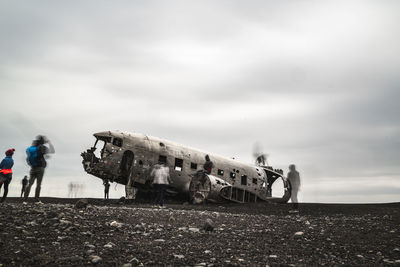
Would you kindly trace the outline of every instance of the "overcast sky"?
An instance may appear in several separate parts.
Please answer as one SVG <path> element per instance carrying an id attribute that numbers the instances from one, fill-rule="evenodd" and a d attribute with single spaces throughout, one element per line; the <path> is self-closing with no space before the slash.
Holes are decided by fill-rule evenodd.
<path id="1" fill-rule="evenodd" d="M 112 130 L 137 132 L 159 137 L 246 162 L 253 162 L 252 149 L 255 141 L 261 144 L 270 164 L 287 172 L 287 165 L 297 164 L 303 183 L 299 198 L 306 202 L 400 202 L 400 87 L 400 1 L 118 1 L 5 1 L 0 2 L 0 112 L 1 116 L 0 151 L 15 147 L 14 175 L 9 195 L 18 196 L 21 178 L 30 171 L 25 162 L 25 150 L 37 134 L 47 135 L 55 146 L 56 154 L 50 158 L 43 184 L 41 195 L 67 197 L 67 184 L 72 181 L 86 186 L 81 197 L 102 197 L 102 181 L 83 172 L 80 153 L 94 143 L 93 132 Z M 123 196 L 123 186 L 111 187 L 110 197 Z"/>

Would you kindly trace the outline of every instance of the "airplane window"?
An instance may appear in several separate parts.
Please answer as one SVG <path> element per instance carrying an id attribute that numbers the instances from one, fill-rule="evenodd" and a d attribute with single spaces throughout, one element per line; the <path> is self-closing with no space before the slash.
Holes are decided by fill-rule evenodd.
<path id="1" fill-rule="evenodd" d="M 253 184 L 257 184 L 257 179 L 255 178 L 252 179 Z"/>
<path id="2" fill-rule="evenodd" d="M 241 178 L 241 184 L 243 185 L 247 185 L 247 176 L 246 175 L 242 175 Z"/>
<path id="3" fill-rule="evenodd" d="M 224 172 L 224 170 L 218 169 L 218 175 L 223 176 Z"/>
<path id="4" fill-rule="evenodd" d="M 167 162 L 167 157 L 163 155 L 160 155 L 159 157 L 159 161 L 158 159 L 159 163 L 163 163 L 166 164 Z"/>
<path id="5" fill-rule="evenodd" d="M 120 147 L 122 147 L 122 139 L 120 138 L 114 138 L 113 143 L 113 145 Z"/>
<path id="6" fill-rule="evenodd" d="M 178 158 L 175 158 L 175 165 L 174 169 L 177 171 L 182 171 L 183 165 L 183 160 Z"/>
<path id="7" fill-rule="evenodd" d="M 197 164 L 192 162 L 191 163 L 191 169 L 192 169 L 196 170 L 197 168 Z"/>
<path id="8" fill-rule="evenodd" d="M 230 176 L 233 180 L 236 176 L 236 173 L 232 172 L 230 172 Z"/>

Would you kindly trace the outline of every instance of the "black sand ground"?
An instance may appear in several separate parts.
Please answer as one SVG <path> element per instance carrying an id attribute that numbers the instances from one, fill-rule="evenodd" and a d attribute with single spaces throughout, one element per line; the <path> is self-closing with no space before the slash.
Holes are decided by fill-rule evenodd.
<path id="1" fill-rule="evenodd" d="M 249 205 L 230 204 L 198 206 L 167 203 L 167 209 L 159 209 L 145 203 L 119 204 L 117 200 L 108 201 L 89 199 L 89 204 L 86 208 L 78 209 L 74 206 L 76 200 L 69 199 L 43 198 L 44 205 L 29 203 L 25 205 L 18 199 L 9 198 L 7 202 L 0 205 L 0 266 L 78 266 L 95 264 L 101 266 L 158 266 L 162 265 L 183 266 L 231 266 L 235 265 L 246 266 L 285 265 L 300 266 L 333 265 L 400 265 L 400 203 L 388 204 L 354 205 L 322 204 L 301 204 L 299 213 L 289 213 L 290 205 L 260 203 Z M 213 231 L 206 231 L 202 229 L 209 218 L 214 226 Z"/>

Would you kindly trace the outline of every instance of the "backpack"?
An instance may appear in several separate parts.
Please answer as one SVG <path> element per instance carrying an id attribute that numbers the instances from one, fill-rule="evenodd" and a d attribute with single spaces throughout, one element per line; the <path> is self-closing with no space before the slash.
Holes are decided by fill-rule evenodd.
<path id="1" fill-rule="evenodd" d="M 28 165 L 34 167 L 38 166 L 38 160 L 37 162 L 38 152 L 38 147 L 34 146 L 33 146 L 26 148 L 27 160 L 26 158 Z"/>

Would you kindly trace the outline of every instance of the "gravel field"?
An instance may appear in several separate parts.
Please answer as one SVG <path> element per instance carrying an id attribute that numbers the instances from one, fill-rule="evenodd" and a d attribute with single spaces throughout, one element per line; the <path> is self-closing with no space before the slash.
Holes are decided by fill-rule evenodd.
<path id="1" fill-rule="evenodd" d="M 167 202 L 167 208 L 161 209 L 145 203 L 119 204 L 117 200 L 104 201 L 97 199 L 88 199 L 88 206 L 82 201 L 82 207 L 77 208 L 73 199 L 42 198 L 42 205 L 32 203 L 24 204 L 17 198 L 11 198 L 0 206 L 0 266 L 82 266 L 87 265 L 110 266 L 237 266 L 273 266 L 277 265 L 294 266 L 339 265 L 400 265 L 400 203 L 359 205 L 347 204 L 301 204 L 299 213 L 289 213 L 291 205 L 259 203 L 248 205 L 228 204 L 218 205 L 214 204 L 197 206 L 186 204 Z"/>

